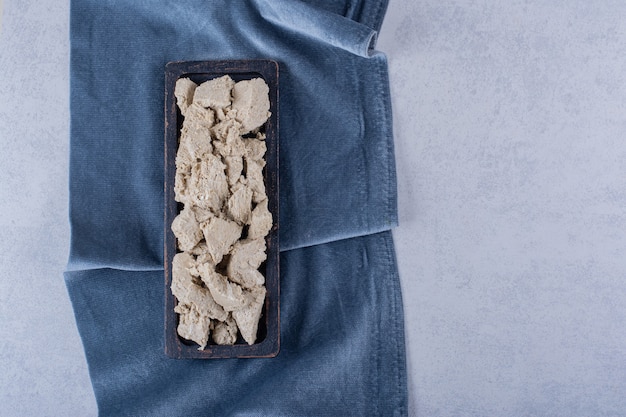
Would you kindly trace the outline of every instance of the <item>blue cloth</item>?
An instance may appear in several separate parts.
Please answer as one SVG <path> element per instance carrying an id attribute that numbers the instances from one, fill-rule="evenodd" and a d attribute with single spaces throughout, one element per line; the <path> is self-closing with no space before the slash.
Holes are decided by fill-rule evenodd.
<path id="1" fill-rule="evenodd" d="M 71 246 L 66 281 L 84 345 L 100 415 L 300 415 L 406 415 L 407 400 L 402 304 L 390 229 L 397 224 L 395 172 L 386 58 L 373 49 L 387 1 L 242 0 L 223 2 L 200 0 L 168 1 L 134 1 L 71 0 L 71 115 L 70 200 Z M 163 130 L 164 68 L 167 61 L 270 58 L 280 62 L 281 288 L 281 353 L 274 359 L 178 360 L 166 358 L 163 348 Z"/>
<path id="2" fill-rule="evenodd" d="M 406 391 L 404 369 L 404 347 L 401 303 L 390 232 L 376 234 L 285 252 L 282 257 L 281 351 L 275 359 L 171 360 L 163 354 L 163 275 L 161 271 L 127 271 L 108 269 L 70 272 L 66 281 L 75 310 L 101 415 L 158 416 L 379 416 L 400 416 L 406 414 Z"/>

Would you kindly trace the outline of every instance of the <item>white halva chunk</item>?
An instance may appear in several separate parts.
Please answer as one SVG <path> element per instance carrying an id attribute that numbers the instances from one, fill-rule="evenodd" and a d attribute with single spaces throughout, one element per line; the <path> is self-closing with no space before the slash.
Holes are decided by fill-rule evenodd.
<path id="1" fill-rule="evenodd" d="M 197 86 L 194 82 L 187 78 L 181 78 L 176 81 L 175 87 L 174 94 L 177 100 L 177 104 L 183 115 L 185 115 L 188 108 L 192 103 L 195 90 Z"/>
<path id="2" fill-rule="evenodd" d="M 181 134 L 178 153 L 182 150 L 186 152 L 189 156 L 190 163 L 197 162 L 197 160 L 204 158 L 213 153 L 213 147 L 210 133 L 210 129 L 199 124 L 192 124 L 181 129 Z"/>
<path id="3" fill-rule="evenodd" d="M 240 284 L 243 288 L 250 289 L 256 288 L 265 285 L 265 277 L 259 270 L 255 269 L 243 269 L 235 276 L 229 276 L 229 279 L 233 282 Z"/>
<path id="4" fill-rule="evenodd" d="M 180 170 L 184 172 L 189 175 L 192 164 L 196 162 L 196 158 L 193 157 L 192 154 L 187 146 L 179 146 L 177 152 L 175 162 L 176 167 L 177 171 L 175 172 L 178 174 Z M 180 142 L 183 142 L 182 138 Z"/>
<path id="5" fill-rule="evenodd" d="M 212 334 L 212 338 L 215 343 L 219 345 L 232 345 L 236 342 L 237 338 L 237 333 L 238 329 L 235 321 L 230 315 L 225 322 L 215 322 Z"/>
<path id="6" fill-rule="evenodd" d="M 220 211 L 229 193 L 229 189 L 224 165 L 219 157 L 212 155 L 207 155 L 206 158 L 197 163 L 192 167 L 190 179 L 188 182 L 189 192 L 189 197 L 192 203 L 197 206 L 204 209 L 209 209 L 216 213 Z"/>
<path id="7" fill-rule="evenodd" d="M 256 239 L 265 237 L 271 229 L 273 224 L 273 218 L 271 213 L 268 208 L 268 200 L 266 199 L 256 205 L 251 214 L 250 224 L 248 232 L 248 239 Z"/>
<path id="8" fill-rule="evenodd" d="M 200 349 L 204 349 L 208 341 L 211 321 L 211 317 L 221 318 L 225 319 L 228 316 L 221 306 L 217 305 L 206 288 L 202 288 L 195 283 L 194 279 L 189 270 L 194 264 L 193 257 L 185 253 L 180 253 L 174 256 L 172 267 L 172 279 L 171 290 L 179 302 L 173 311 L 179 314 L 179 323 L 177 329 L 178 334 L 183 338 L 194 341 L 200 345 Z"/>
<path id="9" fill-rule="evenodd" d="M 267 150 L 267 146 L 265 140 L 265 136 L 259 133 L 256 138 L 249 138 L 244 140 L 245 152 L 245 156 L 249 159 L 256 161 L 262 160 Z M 259 139 L 260 136 L 264 139 Z"/>
<path id="10" fill-rule="evenodd" d="M 204 82 L 197 87 L 195 91 L 193 101 L 206 108 L 210 107 L 215 108 L 223 108 L 231 105 L 231 90 L 235 84 L 229 75 L 224 75 L 224 76 Z"/>
<path id="11" fill-rule="evenodd" d="M 187 204 L 189 201 L 189 189 L 188 185 L 191 175 L 191 165 L 187 165 L 189 166 L 177 167 L 175 175 L 175 183 L 174 188 L 175 196 L 175 200 L 184 204 Z"/>
<path id="12" fill-rule="evenodd" d="M 209 336 L 211 323 L 211 319 L 207 316 L 201 315 L 195 305 L 181 304 L 179 303 L 174 309 L 175 312 L 179 314 L 179 323 L 177 329 L 178 334 L 183 338 L 194 341 L 200 346 L 197 350 L 203 350 L 206 346 Z"/>
<path id="13" fill-rule="evenodd" d="M 233 311 L 232 315 L 235 320 L 244 340 L 251 345 L 255 343 L 257 334 L 259 321 L 261 316 L 263 305 L 265 300 L 266 290 L 264 287 L 258 287 L 246 292 L 245 297 L 245 305 L 241 308 Z"/>
<path id="14" fill-rule="evenodd" d="M 233 188 L 233 192 L 227 203 L 227 207 L 228 213 L 232 219 L 241 224 L 245 224 L 248 223 L 251 213 L 252 205 L 252 191 L 246 186 L 240 183 L 239 183 Z"/>
<path id="15" fill-rule="evenodd" d="M 235 283 L 229 281 L 228 278 L 217 272 L 212 264 L 203 264 L 198 267 L 202 280 L 217 303 L 222 306 L 225 311 L 232 311 L 241 308 L 246 305 L 246 301 L 242 287 Z"/>
<path id="16" fill-rule="evenodd" d="M 209 130 L 215 123 L 215 114 L 211 109 L 207 109 L 195 103 L 192 103 L 187 110 L 184 122 L 183 123 L 183 129 L 191 129 L 194 125 L 203 127 Z"/>
<path id="17" fill-rule="evenodd" d="M 227 314 L 221 306 L 216 303 L 208 289 L 201 286 L 199 278 L 193 276 L 189 270 L 196 265 L 192 256 L 183 252 L 175 255 L 172 266 L 172 280 L 171 289 L 178 302 L 189 305 L 193 305 L 201 315 L 222 321 L 226 319 Z"/>
<path id="18" fill-rule="evenodd" d="M 226 164 L 227 170 L 227 174 L 228 182 L 231 187 L 235 185 L 239 180 L 241 176 L 243 169 L 243 160 L 241 156 L 225 156 L 224 159 Z"/>
<path id="19" fill-rule="evenodd" d="M 235 84 L 233 91 L 232 109 L 236 111 L 236 117 L 242 124 L 242 132 L 246 133 L 258 128 L 264 124 L 270 115 L 269 88 L 262 78 L 256 78 L 256 79 L 240 81 Z"/>
<path id="20" fill-rule="evenodd" d="M 184 251 L 188 251 L 195 247 L 202 238 L 203 234 L 199 224 L 192 209 L 186 206 L 172 222 L 171 228 L 178 241 L 179 248 Z"/>
<path id="21" fill-rule="evenodd" d="M 264 284 L 264 276 L 258 271 L 259 265 L 267 259 L 265 241 L 262 237 L 258 239 L 247 239 L 239 241 L 234 245 L 231 254 L 227 267 L 227 274 L 231 281 L 238 283 L 246 288 L 253 288 Z"/>
<path id="22" fill-rule="evenodd" d="M 190 205 L 191 209 L 194 213 L 197 221 L 201 224 L 205 223 L 206 222 L 216 216 L 210 210 L 195 206 Z"/>
<path id="23" fill-rule="evenodd" d="M 262 160 L 255 160 L 245 157 L 245 166 L 247 185 L 253 192 L 253 200 L 256 204 L 267 198 L 263 175 L 263 168 L 266 163 Z"/>
<path id="24" fill-rule="evenodd" d="M 202 231 L 204 235 L 208 253 L 211 255 L 214 264 L 217 264 L 221 262 L 223 257 L 230 249 L 232 245 L 240 239 L 242 230 L 242 226 L 238 225 L 236 222 L 225 219 L 213 217 L 202 226 Z"/>
<path id="25" fill-rule="evenodd" d="M 211 131 L 217 140 L 215 141 L 214 145 L 218 153 L 222 156 L 242 156 L 245 154 L 246 150 L 244 143 L 240 135 L 241 124 L 237 121 L 233 119 L 228 119 L 214 126 Z"/>

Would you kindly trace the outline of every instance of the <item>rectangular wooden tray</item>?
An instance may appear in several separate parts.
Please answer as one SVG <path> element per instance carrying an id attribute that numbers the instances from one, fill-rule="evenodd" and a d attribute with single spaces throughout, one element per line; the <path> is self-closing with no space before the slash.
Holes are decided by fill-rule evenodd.
<path id="1" fill-rule="evenodd" d="M 280 346 L 280 312 L 279 245 L 278 223 L 279 215 L 279 157 L 278 122 L 278 63 L 270 60 L 226 60 L 222 61 L 191 61 L 171 62 L 166 65 L 165 80 L 165 171 L 164 185 L 165 197 L 164 234 L 165 304 L 165 353 L 172 358 L 195 358 L 199 359 L 220 358 L 252 358 L 273 357 L 278 354 Z M 172 278 L 172 260 L 177 251 L 177 241 L 171 229 L 172 222 L 182 208 L 181 204 L 174 200 L 175 161 L 180 131 L 182 124 L 182 116 L 177 106 L 174 91 L 176 81 L 182 77 L 186 77 L 198 84 L 227 74 L 235 81 L 262 77 L 269 87 L 269 95 L 271 116 L 264 126 L 267 148 L 264 176 L 268 200 L 268 207 L 273 216 L 274 224 L 266 239 L 267 249 L 267 259 L 259 270 L 265 275 L 267 293 L 255 344 L 249 345 L 239 336 L 235 345 L 215 345 L 211 339 L 204 350 L 198 350 L 198 345 L 177 335 L 178 314 L 173 311 L 177 301 L 170 289 Z"/>

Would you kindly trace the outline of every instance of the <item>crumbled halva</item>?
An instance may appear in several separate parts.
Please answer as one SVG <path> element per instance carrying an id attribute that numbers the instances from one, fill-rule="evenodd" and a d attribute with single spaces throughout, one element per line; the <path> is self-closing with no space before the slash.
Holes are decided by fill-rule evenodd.
<path id="1" fill-rule="evenodd" d="M 236 275 L 229 276 L 229 279 L 233 282 L 240 284 L 243 288 L 250 289 L 260 287 L 265 284 L 265 278 L 259 270 L 255 269 L 248 268 L 248 269 L 240 269 Z"/>
<path id="2" fill-rule="evenodd" d="M 194 154 L 191 153 L 188 146 L 183 145 L 178 148 L 176 156 L 175 163 L 177 170 L 177 174 L 184 174 L 188 176 L 190 173 L 191 165 L 198 160 L 193 156 Z M 181 144 L 187 142 L 181 138 Z"/>
<path id="3" fill-rule="evenodd" d="M 200 349 L 204 349 L 208 341 L 211 323 L 211 319 L 207 316 L 201 314 L 194 305 L 179 303 L 174 310 L 180 317 L 177 331 L 180 336 L 186 339 L 194 341 L 200 345 Z"/>
<path id="4" fill-rule="evenodd" d="M 262 160 L 266 152 L 267 148 L 265 141 L 265 135 L 259 133 L 256 138 L 251 138 L 247 139 L 244 143 L 245 147 L 245 154 L 247 158 L 256 161 Z"/>
<path id="5" fill-rule="evenodd" d="M 210 109 L 205 108 L 193 102 L 188 108 L 186 113 L 185 120 L 183 123 L 183 129 L 181 129 L 181 133 L 184 133 L 186 129 L 187 131 L 195 126 L 200 126 L 209 129 L 213 127 L 215 123 L 215 116 L 214 112 Z"/>
<path id="6" fill-rule="evenodd" d="M 195 206 L 189 205 L 191 206 L 191 210 L 193 211 L 197 221 L 201 224 L 216 216 L 210 210 Z"/>
<path id="7" fill-rule="evenodd" d="M 225 321 L 221 322 L 215 322 L 212 334 L 212 338 L 215 343 L 219 345 L 233 345 L 236 341 L 238 328 L 235 320 L 230 315 Z"/>
<path id="8" fill-rule="evenodd" d="M 189 199 L 188 184 L 190 178 L 191 170 L 190 166 L 183 167 L 177 168 L 175 176 L 174 193 L 175 191 L 175 200 L 184 204 L 187 204 Z"/>
<path id="9" fill-rule="evenodd" d="M 262 78 L 235 82 L 227 75 L 197 85 L 191 80 L 182 78 L 177 81 L 175 91 L 177 102 L 184 119 L 179 138 L 174 189 L 176 201 L 183 203 L 183 208 L 171 225 L 181 251 L 173 257 L 171 290 L 178 302 L 174 311 L 180 315 L 177 331 L 180 336 L 198 343 L 203 350 L 210 338 L 217 344 L 235 344 L 238 332 L 249 345 L 255 343 L 258 325 L 266 295 L 265 279 L 259 268 L 266 258 L 265 238 L 272 228 L 273 220 L 269 210 L 263 175 L 264 157 L 267 150 L 264 133 L 259 130 L 270 115 L 268 88 Z"/>
<path id="10" fill-rule="evenodd" d="M 201 275 L 202 280 L 217 303 L 221 305 L 225 311 L 233 311 L 241 308 L 246 305 L 246 299 L 242 287 L 235 283 L 230 281 L 228 278 L 219 273 L 209 264 L 203 264 L 198 266 L 198 269 Z"/>
<path id="11" fill-rule="evenodd" d="M 242 156 L 245 154 L 246 150 L 243 139 L 240 134 L 241 130 L 241 124 L 237 121 L 233 119 L 226 119 L 213 127 L 211 130 L 217 139 L 214 144 L 219 154 L 225 157 L 228 156 Z"/>
<path id="12" fill-rule="evenodd" d="M 214 319 L 225 321 L 227 314 L 222 306 L 216 303 L 209 290 L 199 284 L 202 282 L 199 278 L 192 275 L 189 270 L 196 265 L 192 256 L 184 252 L 175 255 L 173 260 L 172 273 L 173 278 L 171 288 L 173 293 L 180 303 L 194 306 L 201 315 Z"/>

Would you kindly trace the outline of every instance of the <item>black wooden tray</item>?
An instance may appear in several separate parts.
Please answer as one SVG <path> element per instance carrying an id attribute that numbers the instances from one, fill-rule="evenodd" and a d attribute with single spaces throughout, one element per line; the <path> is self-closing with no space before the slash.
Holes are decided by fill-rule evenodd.
<path id="1" fill-rule="evenodd" d="M 164 189 L 165 193 L 164 250 L 165 290 L 165 353 L 172 358 L 250 358 L 273 357 L 278 354 L 280 345 L 280 299 L 278 222 L 279 216 L 279 163 L 278 116 L 278 63 L 268 60 L 226 60 L 222 61 L 191 61 L 171 62 L 166 65 L 165 90 L 165 168 Z M 176 238 L 171 230 L 171 223 L 183 206 L 174 200 L 175 160 L 182 121 L 182 116 L 177 106 L 174 91 L 176 81 L 182 77 L 186 77 L 197 83 L 222 76 L 227 74 L 235 81 L 262 77 L 269 87 L 270 117 L 263 128 L 265 132 L 267 149 L 264 176 L 268 201 L 268 207 L 273 216 L 274 224 L 266 239 L 267 251 L 267 259 L 259 270 L 265 275 L 267 293 L 255 344 L 249 345 L 239 336 L 235 345 L 215 345 L 211 339 L 204 350 L 198 350 L 198 345 L 177 335 L 178 314 L 173 311 L 177 301 L 170 289 L 172 278 L 172 260 L 177 251 Z"/>

